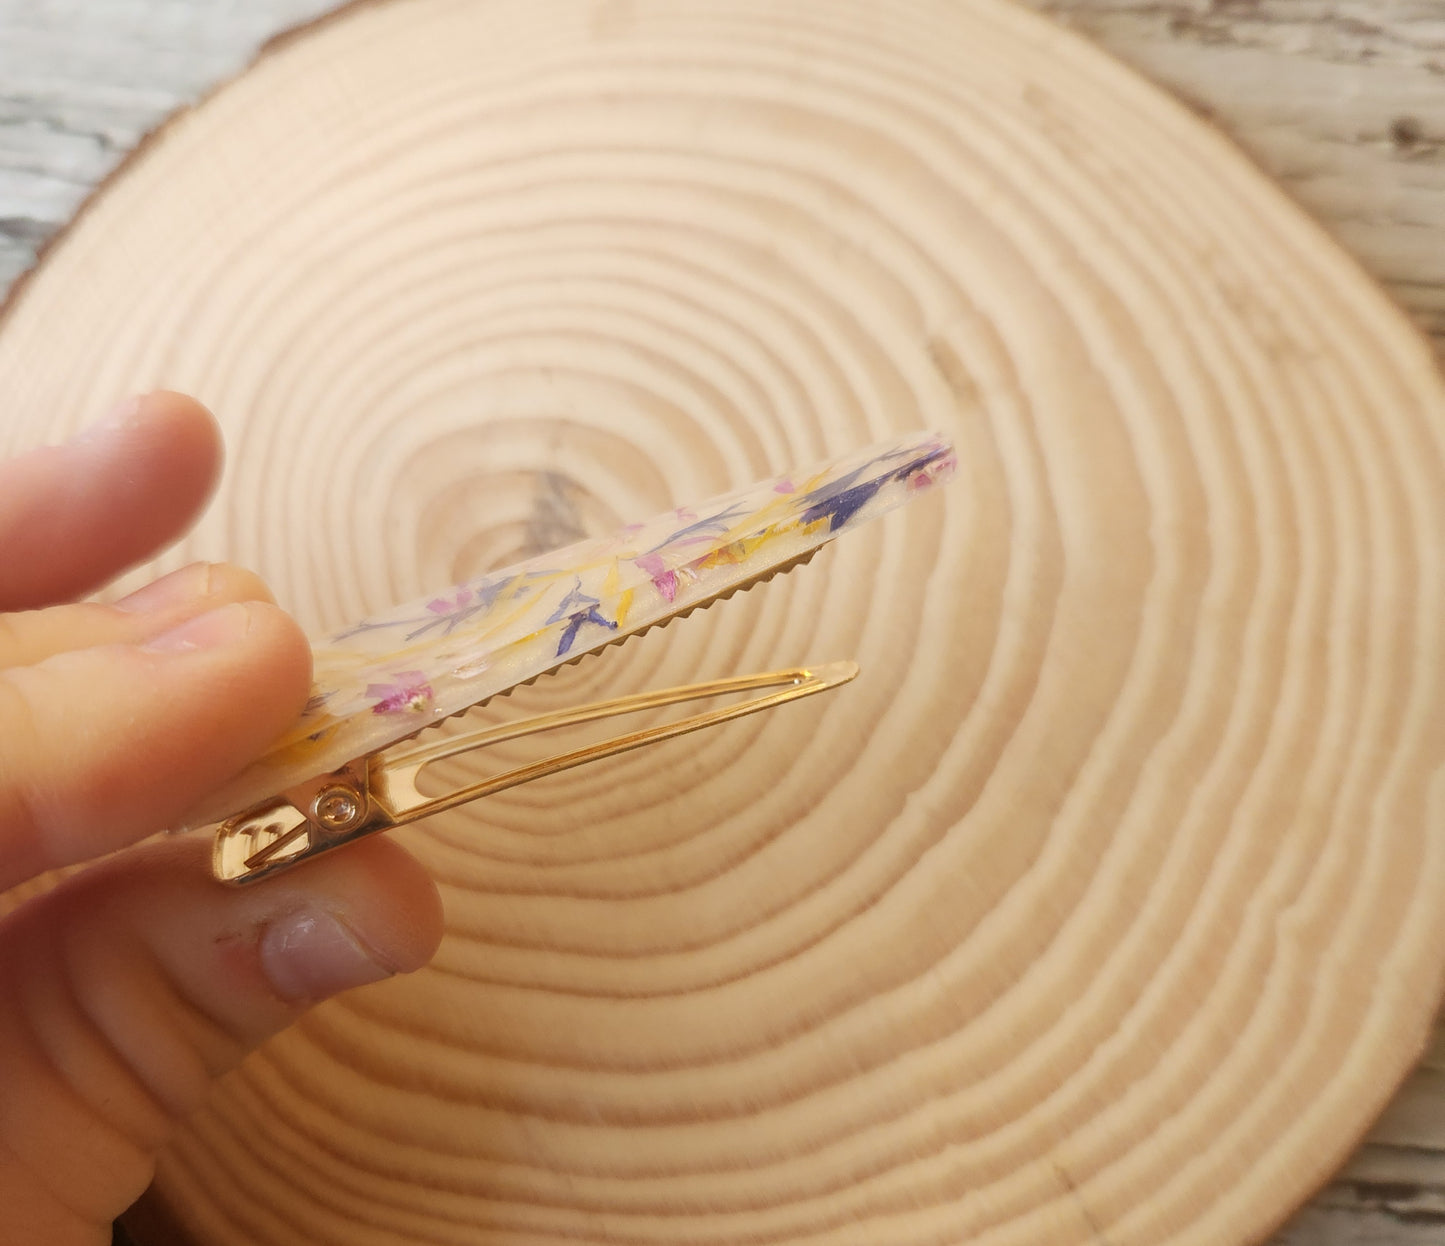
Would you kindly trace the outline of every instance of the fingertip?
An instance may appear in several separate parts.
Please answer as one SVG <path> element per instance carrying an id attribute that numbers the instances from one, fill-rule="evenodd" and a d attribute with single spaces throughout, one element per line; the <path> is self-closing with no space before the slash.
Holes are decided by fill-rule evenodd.
<path id="1" fill-rule="evenodd" d="M 143 397 L 141 404 L 141 432 L 159 445 L 168 448 L 183 477 L 192 481 L 198 497 L 194 507 L 199 510 L 214 492 L 219 482 L 225 458 L 224 436 L 219 421 L 207 407 L 189 396 L 169 391 L 157 391 Z"/>
<path id="2" fill-rule="evenodd" d="M 144 484 L 164 480 L 167 494 L 163 504 L 147 503 L 138 488 L 132 498 L 125 489 L 118 490 L 117 504 L 131 503 L 150 523 L 142 524 L 138 533 L 152 547 L 169 539 L 205 507 L 218 485 L 224 455 L 222 431 L 213 414 L 195 399 L 168 391 L 160 391 L 137 398 L 124 417 L 110 423 L 105 433 L 86 442 L 91 451 L 123 465 L 132 481 Z"/>
<path id="3" fill-rule="evenodd" d="M 199 460 L 219 467 L 223 451 L 223 438 L 219 422 L 209 409 L 193 397 L 173 391 L 158 390 L 125 398 L 97 423 L 77 436 L 74 444 L 94 445 L 117 439 L 155 439 L 182 443 L 187 452 Z"/>
<path id="4" fill-rule="evenodd" d="M 276 605 L 265 600 L 234 600 L 191 617 L 141 643 L 141 652 L 165 656 L 190 655 L 221 663 L 220 676 L 225 677 L 227 665 L 236 667 L 235 674 L 261 681 L 263 688 L 294 687 L 309 680 L 311 655 L 308 643 L 298 625 Z"/>
<path id="5" fill-rule="evenodd" d="M 265 925 L 258 944 L 259 961 L 276 997 L 292 1005 L 310 1005 L 339 993 L 423 968 L 435 953 L 443 934 L 440 896 L 433 882 L 415 859 L 394 844 L 377 840 L 356 844 L 309 869 L 297 871 L 291 886 L 307 890 L 298 894 L 298 907 L 283 905 L 280 914 Z"/>
<path id="6" fill-rule="evenodd" d="M 259 756 L 297 720 L 311 692 L 311 651 L 304 635 L 289 615 L 268 602 L 235 602 L 192 619 L 140 646 L 122 644 L 62 652 L 35 665 L 0 672 L 0 708 L 14 727 L 0 769 L 0 879 L 7 877 L 6 868 L 45 869 L 98 856 L 170 825 Z"/>
<path id="7" fill-rule="evenodd" d="M 232 674 L 236 700 L 243 708 L 252 695 L 252 670 L 261 670 L 269 685 L 269 700 L 272 712 L 268 741 L 283 733 L 300 717 L 313 691 L 313 653 L 307 636 L 291 616 L 274 603 L 258 600 L 238 604 L 249 616 L 248 639 L 259 655 L 253 662 L 236 668 Z"/>
<path id="8" fill-rule="evenodd" d="M 209 567 L 208 596 L 219 601 L 248 601 L 276 605 L 276 599 L 269 586 L 261 576 L 250 570 L 227 563 L 211 563 Z"/>
<path id="9" fill-rule="evenodd" d="M 181 779 L 189 796 L 186 808 L 228 779 L 295 723 L 311 694 L 313 654 L 305 634 L 291 616 L 270 601 L 236 601 L 192 619 L 146 642 L 140 651 L 152 668 L 157 687 L 175 689 L 169 701 L 175 708 L 177 732 L 186 730 L 191 764 Z"/>
<path id="10" fill-rule="evenodd" d="M 221 432 L 212 414 L 192 398 L 164 391 L 124 402 L 101 423 L 63 447 L 44 448 L 11 463 L 0 464 L 0 546 L 7 550 L 7 562 L 0 570 L 0 609 L 28 609 L 70 600 L 90 592 L 169 545 L 187 529 L 210 498 L 218 483 L 223 451 Z"/>
<path id="11" fill-rule="evenodd" d="M 253 599 L 239 603 L 251 616 L 251 634 L 259 637 L 278 662 L 285 662 L 302 684 L 309 684 L 312 660 L 312 651 L 305 633 L 293 617 L 272 601 L 263 599 Z"/>
<path id="12" fill-rule="evenodd" d="M 173 652 L 186 652 L 186 643 L 175 644 L 178 635 L 192 629 L 202 637 L 194 649 L 214 658 L 218 697 L 233 693 L 236 708 L 255 714 L 259 698 L 275 725 L 270 735 L 280 734 L 300 713 L 310 695 L 313 657 L 308 639 L 292 617 L 268 599 L 234 601 L 186 623 L 162 637 L 148 641 L 145 647 L 153 653 L 163 648 L 169 636 Z"/>
<path id="13" fill-rule="evenodd" d="M 421 863 L 398 844 L 380 836 L 352 844 L 251 888 L 214 883 L 205 867 L 205 845 L 193 839 L 149 846 L 129 854 L 131 874 L 138 886 L 136 912 L 146 912 L 147 942 L 172 974 L 233 1035 L 251 1044 L 293 1019 L 298 1011 L 339 993 L 423 968 L 434 957 L 444 934 L 443 906 L 437 887 Z M 153 913 L 150 897 L 165 892 L 172 898 L 166 914 Z"/>
<path id="14" fill-rule="evenodd" d="M 347 900 L 343 917 L 378 961 L 397 973 L 411 973 L 430 963 L 444 935 L 444 911 L 440 893 L 433 878 L 414 856 L 392 840 L 377 836 L 350 846 L 339 864 L 354 873 L 346 882 Z"/>

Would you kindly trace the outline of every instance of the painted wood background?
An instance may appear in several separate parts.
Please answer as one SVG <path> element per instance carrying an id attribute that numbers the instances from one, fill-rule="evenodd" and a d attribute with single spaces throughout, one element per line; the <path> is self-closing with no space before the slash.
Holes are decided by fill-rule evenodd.
<path id="1" fill-rule="evenodd" d="M 1412 313 L 1440 347 L 1445 343 L 1445 7 L 1432 0 L 1033 0 L 1034 5 L 1082 31 L 1173 90 L 1234 136 L 1353 252 Z M 242 68 L 268 36 L 331 7 L 328 0 L 0 0 L 0 291 L 32 263 L 37 250 L 152 125 Z M 1445 1241 L 1445 1037 L 1445 1033 L 1345 1171 L 1275 1239 L 1291 1246 L 1416 1246 Z"/>

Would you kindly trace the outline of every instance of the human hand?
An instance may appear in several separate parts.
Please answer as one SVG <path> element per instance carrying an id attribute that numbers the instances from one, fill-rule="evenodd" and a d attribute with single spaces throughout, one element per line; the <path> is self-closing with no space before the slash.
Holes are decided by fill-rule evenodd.
<path id="1" fill-rule="evenodd" d="M 220 459 L 219 432 L 203 409 L 178 395 L 158 394 L 127 406 L 85 438 L 0 465 L 0 612 L 0 693 L 0 893 L 52 868 L 88 862 L 124 848 L 0 919 L 0 1222 L 5 1240 L 63 1246 L 109 1242 L 111 1221 L 141 1194 L 176 1123 L 202 1103 L 211 1081 L 321 998 L 425 964 L 441 937 L 437 891 L 420 867 L 395 844 L 373 839 L 249 890 L 232 890 L 210 880 L 206 844 L 186 839 L 128 847 L 173 822 L 259 753 L 296 718 L 309 693 L 310 653 L 304 638 L 252 574 L 224 565 L 187 567 L 115 605 L 69 604 L 180 536 L 210 494 Z"/>

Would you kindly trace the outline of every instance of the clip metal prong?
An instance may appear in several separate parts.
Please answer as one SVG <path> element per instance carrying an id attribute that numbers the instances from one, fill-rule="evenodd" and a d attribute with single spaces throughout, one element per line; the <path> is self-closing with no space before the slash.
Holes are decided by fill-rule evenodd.
<path id="1" fill-rule="evenodd" d="M 779 706 L 845 684 L 860 672 L 855 661 L 841 662 L 726 679 L 627 696 L 364 758 L 292 789 L 269 803 L 220 824 L 213 847 L 213 871 L 218 880 L 239 885 L 254 882 L 354 841 L 547 776 Z M 545 758 L 433 798 L 423 794 L 416 785 L 423 769 L 435 762 L 515 739 L 620 716 L 719 696 L 777 689 L 762 696 Z"/>

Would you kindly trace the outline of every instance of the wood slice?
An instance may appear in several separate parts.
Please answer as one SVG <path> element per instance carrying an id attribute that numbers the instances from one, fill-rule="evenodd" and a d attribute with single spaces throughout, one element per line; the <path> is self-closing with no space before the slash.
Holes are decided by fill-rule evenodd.
<path id="1" fill-rule="evenodd" d="M 197 533 L 162 563 L 221 556 L 256 566 L 316 631 L 527 554 L 906 429 L 938 426 L 958 440 L 961 480 L 788 577 L 531 689 L 526 709 L 815 658 L 858 657 L 864 678 L 835 697 L 523 788 L 405 835 L 443 884 L 451 933 L 432 970 L 330 1003 L 242 1066 L 162 1162 L 152 1207 L 195 1244 L 748 1243 L 1241 1243 L 1261 1239 L 1342 1160 L 1423 1047 L 1445 966 L 1444 394 L 1425 347 L 1370 282 L 1215 132 L 1079 40 L 996 0 L 393 0 L 357 7 L 271 50 L 250 73 L 168 127 L 109 184 L 14 299 L 0 329 L 6 451 L 69 433 L 124 391 L 162 385 L 194 391 L 219 411 L 234 450 L 223 498 Z"/>

